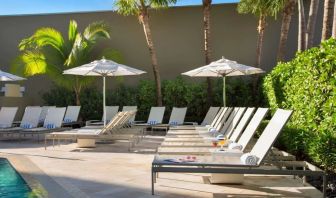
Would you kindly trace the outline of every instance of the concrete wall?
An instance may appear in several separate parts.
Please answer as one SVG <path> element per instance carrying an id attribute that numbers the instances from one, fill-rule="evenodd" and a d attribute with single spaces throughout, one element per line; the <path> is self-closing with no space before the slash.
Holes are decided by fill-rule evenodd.
<path id="1" fill-rule="evenodd" d="M 135 84 L 140 78 L 153 78 L 149 55 L 142 27 L 135 16 L 125 17 L 114 12 L 108 11 L 106 12 L 80 13 L 15 16 L 0 16 L 0 68 L 6 70 L 18 53 L 17 46 L 22 39 L 31 36 L 37 28 L 48 26 L 56 28 L 66 35 L 69 20 L 73 19 L 77 21 L 81 29 L 91 22 L 102 20 L 106 21 L 112 27 L 111 40 L 100 43 L 100 47 L 112 47 L 118 50 L 123 54 L 126 64 L 147 71 L 148 74 L 137 77 L 125 77 L 124 83 Z M 158 11 L 151 11 L 151 25 L 156 46 L 162 79 L 173 79 L 181 73 L 200 66 L 204 64 L 203 47 L 202 16 L 202 9 L 200 5 L 190 7 L 176 7 Z M 212 37 L 213 59 L 218 59 L 223 56 L 247 65 L 254 65 L 257 33 L 257 19 L 250 15 L 239 15 L 236 10 L 236 4 L 213 5 L 212 14 Z M 265 42 L 263 52 L 262 67 L 268 71 L 274 66 L 279 39 L 281 18 L 276 21 L 269 19 L 265 37 Z M 26 100 L 29 105 L 41 104 L 40 93 L 48 89 L 51 83 L 46 76 L 31 77 L 27 81 L 20 83 L 26 86 Z M 288 43 L 287 60 L 295 54 L 297 43 L 297 17 L 294 15 Z M 108 87 L 113 87 L 117 82 L 112 79 L 108 79 Z M 319 20 L 316 29 L 320 33 L 322 16 L 319 16 Z M 317 43 L 320 38 L 319 34 L 316 38 Z M 100 78 L 96 83 L 101 84 Z"/>

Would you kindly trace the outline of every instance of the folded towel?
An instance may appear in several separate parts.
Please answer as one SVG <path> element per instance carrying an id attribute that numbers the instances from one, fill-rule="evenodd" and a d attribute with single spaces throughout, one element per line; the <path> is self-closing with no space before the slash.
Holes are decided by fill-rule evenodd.
<path id="1" fill-rule="evenodd" d="M 234 149 L 235 150 L 242 150 L 243 146 L 241 144 L 235 143 L 229 143 L 229 144 L 228 148 L 232 150 Z"/>
<path id="2" fill-rule="evenodd" d="M 249 153 L 247 153 L 243 154 L 240 158 L 240 159 L 244 164 L 249 165 L 257 165 L 258 159 L 258 157 Z"/>
<path id="3" fill-rule="evenodd" d="M 214 133 L 218 131 L 216 129 L 211 127 L 212 128 L 210 128 L 207 130 L 211 133 Z"/>
<path id="4" fill-rule="evenodd" d="M 221 134 L 217 136 L 216 137 L 217 140 L 221 140 L 225 139 L 225 136 L 222 134 Z"/>

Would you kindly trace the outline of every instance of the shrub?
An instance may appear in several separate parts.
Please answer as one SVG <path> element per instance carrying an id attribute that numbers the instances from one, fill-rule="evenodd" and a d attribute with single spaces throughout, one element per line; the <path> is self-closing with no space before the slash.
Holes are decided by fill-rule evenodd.
<path id="1" fill-rule="evenodd" d="M 148 116 L 150 109 L 152 106 L 156 106 L 156 90 L 154 81 L 145 80 L 141 80 L 138 86 L 137 90 L 138 92 L 136 96 L 137 100 L 138 107 L 137 118 L 143 121 L 147 121 Z"/>
<path id="2" fill-rule="evenodd" d="M 273 70 L 264 80 L 264 92 L 272 109 L 281 108 L 293 109 L 294 111 L 292 118 L 289 125 L 283 134 L 281 139 L 281 143 L 292 152 L 304 154 L 307 158 L 312 160 L 323 167 L 328 170 L 336 170 L 336 135 L 336 107 L 336 40 L 331 39 L 322 43 L 320 47 L 315 47 L 301 53 L 298 53 L 292 61 L 285 63 L 279 63 Z"/>
<path id="3" fill-rule="evenodd" d="M 166 108 L 165 121 L 168 122 L 172 107 L 188 107 L 186 118 L 185 121 L 192 121 L 201 122 L 208 109 L 206 97 L 206 85 L 205 81 L 195 83 L 184 80 L 181 76 L 173 80 L 166 80 L 162 82 L 163 101 Z M 120 106 L 131 105 L 138 105 L 138 110 L 136 119 L 146 121 L 151 107 L 156 105 L 155 85 L 153 81 L 147 80 L 141 80 L 137 87 L 129 87 L 120 83 L 116 89 L 112 90 L 107 90 L 106 101 L 106 105 L 116 105 Z M 253 102 L 251 95 L 251 81 L 249 78 L 241 77 L 231 77 L 227 79 L 227 106 L 252 106 Z M 83 90 L 83 91 L 80 97 L 82 106 L 81 113 L 82 120 L 95 119 L 101 119 L 102 111 L 102 94 L 101 89 L 91 88 Z M 47 104 L 52 105 L 61 106 L 74 105 L 74 94 L 59 87 L 55 87 L 49 92 L 43 94 L 43 98 Z M 222 96 L 223 84 L 222 79 L 215 79 L 214 82 L 213 106 L 222 106 Z"/>
<path id="4" fill-rule="evenodd" d="M 48 92 L 46 92 L 42 94 L 42 98 L 47 105 L 66 106 L 75 104 L 75 96 L 73 92 L 63 88 L 57 87 L 59 86 L 55 86 Z"/>

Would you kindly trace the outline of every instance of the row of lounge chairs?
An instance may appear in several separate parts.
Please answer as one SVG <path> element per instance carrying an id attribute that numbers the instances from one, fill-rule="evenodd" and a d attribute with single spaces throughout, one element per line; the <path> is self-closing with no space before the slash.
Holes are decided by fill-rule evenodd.
<path id="1" fill-rule="evenodd" d="M 234 108 L 226 107 L 221 107 L 212 121 L 210 125 L 202 126 L 181 126 L 171 127 L 157 152 L 152 163 L 152 193 L 154 196 L 154 185 L 159 172 L 206 173 L 211 173 L 210 183 L 241 183 L 245 174 L 280 175 L 319 176 L 323 178 L 323 196 L 325 196 L 326 184 L 326 176 L 324 171 L 305 161 L 296 161 L 295 157 L 273 148 L 273 145 L 292 114 L 291 110 L 278 109 L 274 114 L 254 145 L 251 141 L 260 124 L 267 114 L 268 108 L 252 108 L 238 107 Z M 214 147 L 213 143 L 219 142 L 225 140 L 225 145 L 221 148 Z"/>
<path id="2" fill-rule="evenodd" d="M 68 139 L 73 140 L 77 140 L 77 144 L 79 144 L 79 147 L 93 147 L 96 140 L 105 140 L 103 141 L 112 140 L 128 140 L 129 144 L 129 151 L 133 147 L 135 143 L 139 141 L 139 140 L 143 135 L 141 129 L 136 127 L 132 127 L 131 122 L 130 122 L 135 115 L 137 111 L 125 111 L 121 112 L 118 112 L 109 122 L 106 126 L 96 127 L 98 126 L 88 126 L 78 129 L 74 129 L 61 132 L 55 132 L 45 135 L 45 149 L 47 149 L 47 140 L 51 139 L 53 142 L 53 147 L 56 139 L 60 144 L 60 140 L 66 140 Z"/>
<path id="3" fill-rule="evenodd" d="M 1 121 L 0 133 L 2 136 L 7 135 L 7 136 L 11 135 L 12 136 L 17 135 L 21 138 L 22 136 L 31 135 L 37 135 L 39 140 L 39 135 L 43 133 L 48 133 L 48 132 L 64 130 L 68 126 L 77 121 L 80 108 L 79 106 L 58 107 L 49 107 L 30 106 L 26 107 L 21 121 L 17 122 L 13 122 L 15 116 L 18 109 L 17 107 L 2 107 L 0 111 L 0 123 Z"/>

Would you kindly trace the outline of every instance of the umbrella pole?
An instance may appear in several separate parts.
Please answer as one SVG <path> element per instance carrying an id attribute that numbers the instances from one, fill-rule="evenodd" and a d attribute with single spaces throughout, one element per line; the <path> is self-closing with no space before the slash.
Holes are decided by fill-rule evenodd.
<path id="1" fill-rule="evenodd" d="M 103 76 L 103 115 L 104 121 L 103 119 L 104 127 L 106 126 L 106 101 L 105 94 L 106 96 L 105 91 L 105 87 L 106 89 L 105 85 L 106 87 L 105 82 L 105 76 Z"/>
<path id="2" fill-rule="evenodd" d="M 225 76 L 223 76 L 223 106 L 226 107 L 226 87 Z"/>

